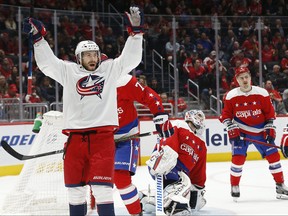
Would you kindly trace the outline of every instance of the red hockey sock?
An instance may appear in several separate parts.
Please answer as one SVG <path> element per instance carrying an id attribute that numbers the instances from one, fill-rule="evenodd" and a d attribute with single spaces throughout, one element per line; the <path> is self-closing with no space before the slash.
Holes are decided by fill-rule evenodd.
<path id="1" fill-rule="evenodd" d="M 231 185 L 239 185 L 240 180 L 242 175 L 242 169 L 244 162 L 245 164 L 246 157 L 242 155 L 236 155 L 232 156 L 232 161 L 230 171 L 230 181 Z"/>
<path id="2" fill-rule="evenodd" d="M 266 159 L 269 163 L 269 169 L 276 183 L 284 183 L 284 178 L 282 169 L 280 161 L 280 156 L 278 152 L 276 152 L 268 156 L 266 156 Z"/>
<path id="3" fill-rule="evenodd" d="M 138 214 L 142 212 L 141 207 L 137 189 L 131 182 L 131 176 L 129 171 L 119 170 L 115 170 L 114 177 L 116 186 L 119 191 L 121 197 L 130 215 L 131 214 Z"/>

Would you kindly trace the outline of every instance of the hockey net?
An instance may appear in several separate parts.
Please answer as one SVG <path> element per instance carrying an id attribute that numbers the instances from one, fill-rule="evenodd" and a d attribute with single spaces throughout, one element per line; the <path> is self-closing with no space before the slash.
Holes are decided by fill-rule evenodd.
<path id="1" fill-rule="evenodd" d="M 25 162 L 16 184 L 10 193 L 5 197 L 0 214 L 1 215 L 69 215 L 69 206 L 67 190 L 64 184 L 63 163 L 63 154 L 57 154 L 48 156 L 32 159 Z M 31 155 L 53 151 L 62 149 L 67 138 L 61 131 L 63 124 L 63 116 L 61 112 L 51 111 L 44 114 L 42 126 L 40 131 L 32 145 L 29 155 Z M 87 185 L 87 205 L 91 209 L 90 190 Z"/>

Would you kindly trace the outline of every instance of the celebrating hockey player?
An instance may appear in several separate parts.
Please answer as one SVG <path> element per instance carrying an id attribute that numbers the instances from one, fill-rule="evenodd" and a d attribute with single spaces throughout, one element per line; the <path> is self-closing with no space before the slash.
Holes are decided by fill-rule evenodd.
<path id="1" fill-rule="evenodd" d="M 191 214 L 191 209 L 199 210 L 206 204 L 206 200 L 204 198 L 204 191 L 206 179 L 206 159 L 207 149 L 204 141 L 201 137 L 205 126 L 204 122 L 205 116 L 203 112 L 199 110 L 190 110 L 185 113 L 185 121 L 177 120 L 173 121 L 174 129 L 174 134 L 168 138 L 160 139 L 160 145 L 156 144 L 155 149 L 147 163 L 150 173 L 154 177 L 157 175 L 164 175 L 164 187 L 163 198 L 164 212 L 168 215 L 186 215 Z M 143 201 L 143 207 L 145 212 L 146 203 Z M 151 200 L 143 198 L 149 204 Z"/>
<path id="2" fill-rule="evenodd" d="M 260 87 L 251 85 L 251 75 L 249 69 L 242 66 L 235 71 L 235 77 L 239 85 L 227 93 L 222 113 L 219 119 L 227 128 L 227 130 L 232 149 L 232 159 L 230 175 L 231 191 L 231 195 L 236 201 L 240 196 L 240 192 L 239 185 L 242 173 L 242 168 L 245 162 L 248 148 L 251 143 L 244 139 L 247 138 L 269 143 L 275 145 L 274 142 L 276 135 L 275 127 L 273 123 L 275 119 L 275 112 L 268 93 L 265 89 Z M 269 164 L 269 169 L 276 183 L 276 190 L 277 198 L 279 199 L 288 194 L 288 189 L 284 183 L 284 179 L 280 161 L 280 155 L 278 152 L 277 148 L 272 148 L 252 142 L 255 146 L 263 158 L 267 160 Z"/>
<path id="3" fill-rule="evenodd" d="M 118 80 L 117 91 L 118 113 L 119 117 L 119 129 L 115 135 L 115 139 L 131 136 L 139 133 L 139 121 L 137 115 L 137 111 L 134 105 L 135 100 L 149 108 L 151 113 L 155 116 L 158 132 L 165 136 L 164 134 L 167 133 L 173 134 L 173 128 L 168 118 L 168 114 L 164 112 L 164 109 L 159 95 L 147 86 L 143 86 L 138 82 L 136 78 L 130 75 L 127 75 Z M 119 142 L 116 143 L 115 168 L 114 179 L 115 177 L 115 184 L 128 211 L 132 215 L 140 215 L 142 211 L 136 186 L 132 182 L 132 176 L 135 174 L 138 162 L 139 152 L 140 145 L 139 147 L 140 138 Z M 164 129 L 168 131 L 162 131 L 162 124 Z"/>
<path id="4" fill-rule="evenodd" d="M 143 17 L 138 7 L 130 7 L 130 14 L 126 12 L 127 26 L 127 30 L 130 35 L 127 40 L 121 55 L 118 58 L 101 63 L 99 46 L 94 42 L 89 40 L 78 43 L 75 52 L 77 63 L 68 62 L 58 59 L 54 54 L 44 37 L 46 34 L 46 30 L 42 22 L 33 18 L 25 18 L 23 28 L 24 32 L 33 34 L 35 58 L 37 64 L 39 68 L 45 75 L 50 77 L 61 84 L 64 88 L 63 97 L 64 134 L 69 135 L 65 146 L 64 163 L 64 177 L 65 185 L 68 189 L 69 205 L 70 215 L 86 215 L 87 211 L 86 196 L 86 184 L 90 184 L 97 201 L 97 210 L 99 215 L 114 215 L 113 191 L 112 189 L 114 181 L 114 158 L 115 152 L 114 133 L 118 126 L 118 121 L 116 91 L 117 80 L 127 74 L 139 64 L 142 58 L 143 26 Z"/>

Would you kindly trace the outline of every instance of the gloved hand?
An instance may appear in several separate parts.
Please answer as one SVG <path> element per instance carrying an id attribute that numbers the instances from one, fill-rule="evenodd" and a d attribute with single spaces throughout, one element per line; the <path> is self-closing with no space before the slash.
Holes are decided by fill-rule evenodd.
<path id="1" fill-rule="evenodd" d="M 134 35 L 139 33 L 143 33 L 144 16 L 142 12 L 140 11 L 139 7 L 135 6 L 131 6 L 130 9 L 130 14 L 127 12 L 125 12 L 124 20 L 126 25 L 127 31 L 129 34 L 130 35 Z"/>
<path id="2" fill-rule="evenodd" d="M 285 158 L 288 158 L 288 127 L 285 127 L 283 130 L 283 135 L 282 135 L 280 148 L 282 153 Z"/>
<path id="3" fill-rule="evenodd" d="M 171 123 L 168 118 L 169 115 L 166 113 L 157 113 L 153 119 L 153 121 L 155 125 L 156 129 L 159 133 L 162 138 L 167 138 L 173 135 L 174 133 L 174 129 Z"/>
<path id="4" fill-rule="evenodd" d="M 25 18 L 23 22 L 23 32 L 27 33 L 31 33 L 32 31 L 33 37 L 33 42 L 35 43 L 41 40 L 47 33 L 47 32 L 43 23 L 40 21 L 33 18 Z"/>
<path id="5" fill-rule="evenodd" d="M 233 123 L 229 125 L 228 124 L 227 129 L 228 135 L 230 143 L 233 144 L 236 142 L 240 141 L 240 129 L 238 125 L 237 124 L 233 124 Z"/>
<path id="6" fill-rule="evenodd" d="M 273 122 L 268 122 L 264 127 L 263 135 L 265 140 L 268 142 L 266 143 L 273 143 L 276 137 L 276 128 L 273 124 Z"/>
<path id="7" fill-rule="evenodd" d="M 150 170 L 150 174 L 154 176 L 158 174 L 162 175 L 166 175 L 175 167 L 177 163 L 178 153 L 173 150 L 170 146 L 166 145 L 159 150 L 161 151 L 155 151 L 151 154 L 150 158 L 146 163 Z"/>

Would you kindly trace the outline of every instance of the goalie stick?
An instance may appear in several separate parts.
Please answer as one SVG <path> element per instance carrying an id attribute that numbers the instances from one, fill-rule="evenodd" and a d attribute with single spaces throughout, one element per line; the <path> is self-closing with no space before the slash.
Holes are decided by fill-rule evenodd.
<path id="1" fill-rule="evenodd" d="M 63 149 L 59 150 L 52 151 L 50 152 L 42 153 L 34 155 L 25 155 L 21 154 L 13 149 L 6 141 L 2 140 L 1 142 L 1 146 L 2 146 L 4 150 L 12 156 L 19 160 L 27 160 L 36 158 L 41 157 L 57 154 L 63 153 L 64 151 Z M 139 138 L 156 134 L 159 133 L 156 131 L 152 131 L 154 132 L 148 132 L 140 134 L 138 134 L 126 137 L 123 137 L 115 140 L 115 142 L 119 142 L 137 138 Z"/>
<path id="2" fill-rule="evenodd" d="M 167 215 L 164 212 L 164 206 L 163 189 L 163 175 L 158 174 L 158 175 L 155 176 L 156 184 L 156 212 L 155 210 L 156 216 L 160 216 Z M 157 151 L 160 151 L 160 138 L 161 137 L 157 136 Z"/>

